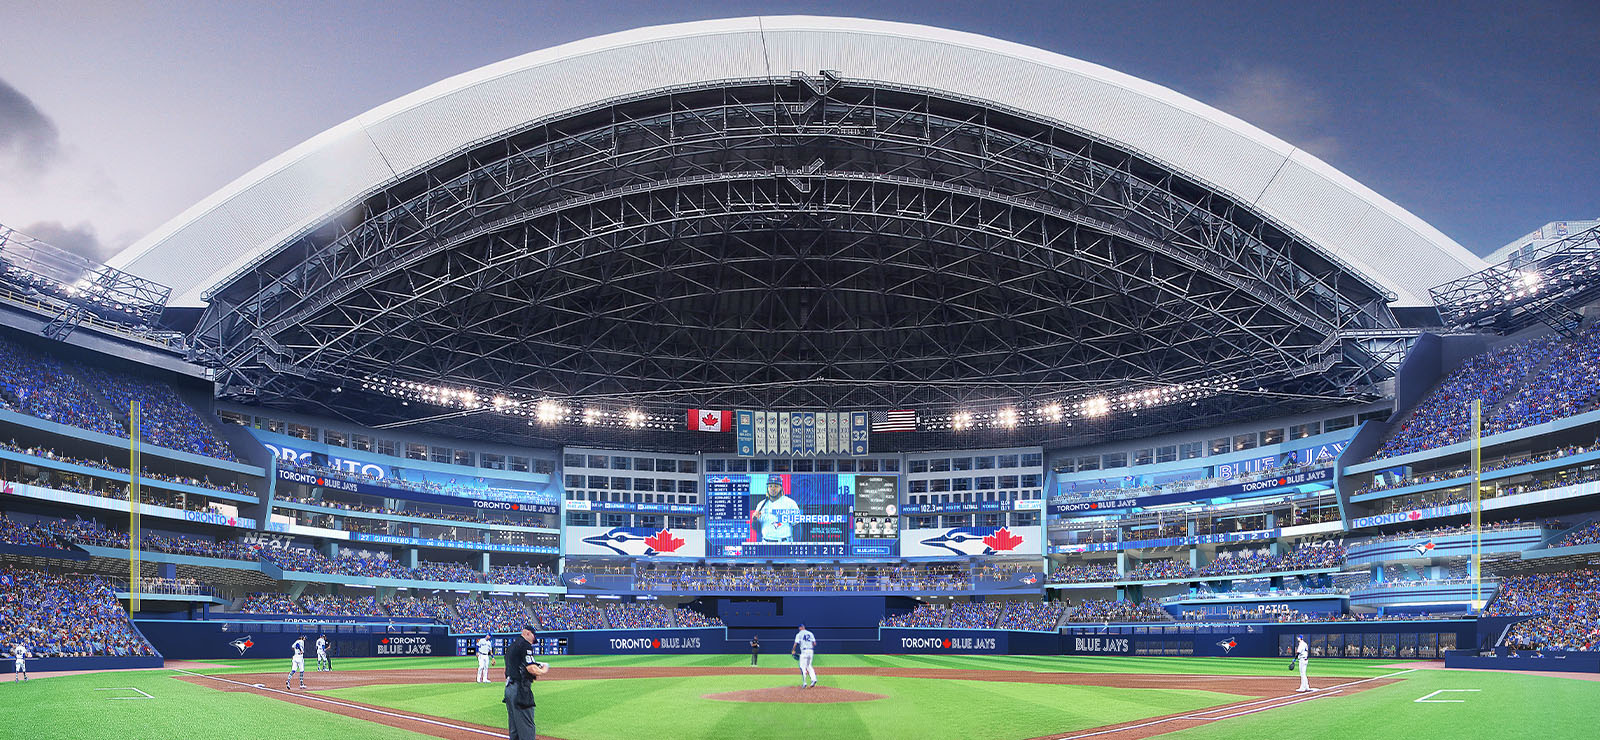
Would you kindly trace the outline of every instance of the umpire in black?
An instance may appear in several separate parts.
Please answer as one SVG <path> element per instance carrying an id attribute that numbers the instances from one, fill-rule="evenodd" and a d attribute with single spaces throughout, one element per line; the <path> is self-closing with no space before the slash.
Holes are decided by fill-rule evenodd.
<path id="1" fill-rule="evenodd" d="M 531 626 L 523 624 L 519 638 L 512 641 L 505 654 L 506 681 L 504 699 L 508 709 L 509 733 L 510 740 L 535 740 L 535 702 L 531 689 L 531 682 L 548 672 L 548 665 L 534 660 L 531 646 L 536 634 Z"/>

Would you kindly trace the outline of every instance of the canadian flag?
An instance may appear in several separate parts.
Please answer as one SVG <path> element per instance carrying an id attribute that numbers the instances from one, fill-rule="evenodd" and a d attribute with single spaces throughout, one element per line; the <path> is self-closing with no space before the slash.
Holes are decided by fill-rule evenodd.
<path id="1" fill-rule="evenodd" d="M 730 427 L 731 411 L 722 410 L 689 409 L 688 414 L 688 429 L 693 431 L 716 432 L 728 431 Z"/>

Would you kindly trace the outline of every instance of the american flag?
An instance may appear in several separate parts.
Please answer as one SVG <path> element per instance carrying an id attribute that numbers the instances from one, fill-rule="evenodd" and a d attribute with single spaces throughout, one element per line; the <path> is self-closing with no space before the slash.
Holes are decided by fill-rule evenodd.
<path id="1" fill-rule="evenodd" d="M 882 411 L 872 411 L 870 417 L 871 431 L 876 432 L 911 432 L 916 431 L 917 421 L 917 413 L 913 410 L 891 410 L 886 412 Z"/>

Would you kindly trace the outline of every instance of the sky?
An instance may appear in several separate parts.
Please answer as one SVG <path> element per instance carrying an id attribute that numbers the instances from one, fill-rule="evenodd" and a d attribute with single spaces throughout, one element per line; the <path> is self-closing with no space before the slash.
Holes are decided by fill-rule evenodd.
<path id="1" fill-rule="evenodd" d="M 722 17 L 791 14 L 840 15 L 926 24 L 987 35 L 1088 60 L 1165 86 L 1229 112 L 1319 157 L 1429 222 L 1477 254 L 1485 254 L 1550 221 L 1600 216 L 1600 2 L 1198 2 L 803 2 L 704 0 L 692 3 L 599 1 L 461 2 L 81 2 L 0 2 L 0 223 L 97 260 L 109 256 L 257 165 L 321 131 L 375 106 L 457 73 L 548 46 L 635 27 Z"/>

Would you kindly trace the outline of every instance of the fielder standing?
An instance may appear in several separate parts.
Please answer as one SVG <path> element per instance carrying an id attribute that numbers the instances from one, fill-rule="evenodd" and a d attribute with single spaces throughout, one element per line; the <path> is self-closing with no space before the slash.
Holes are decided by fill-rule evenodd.
<path id="1" fill-rule="evenodd" d="M 1310 692 L 1315 690 L 1309 686 L 1307 672 L 1309 652 L 1309 648 L 1304 635 L 1297 635 L 1296 654 L 1301 680 L 1300 686 L 1296 693 Z"/>
<path id="2" fill-rule="evenodd" d="M 315 644 L 317 656 L 317 663 L 319 672 L 324 671 L 331 671 L 331 664 L 328 657 L 328 642 L 325 635 L 320 635 Z"/>
<path id="3" fill-rule="evenodd" d="M 304 677 L 305 638 L 302 634 L 292 645 L 291 668 L 285 680 L 286 691 L 291 689 L 290 681 L 298 671 L 300 682 L 300 688 L 305 689 Z"/>
<path id="4" fill-rule="evenodd" d="M 19 642 L 13 646 L 12 653 L 15 659 L 14 666 L 14 682 L 19 680 L 24 681 L 28 680 L 26 666 L 26 658 L 29 654 L 27 648 Z"/>
<path id="5" fill-rule="evenodd" d="M 477 672 L 477 683 L 492 683 L 488 677 L 488 670 L 492 660 L 492 644 L 489 634 L 476 640 Z"/>
<path id="6" fill-rule="evenodd" d="M 801 688 L 807 688 L 816 686 L 817 678 L 813 664 L 816 639 L 814 635 L 801 624 L 795 637 L 792 652 L 798 657 L 802 680 Z"/>

